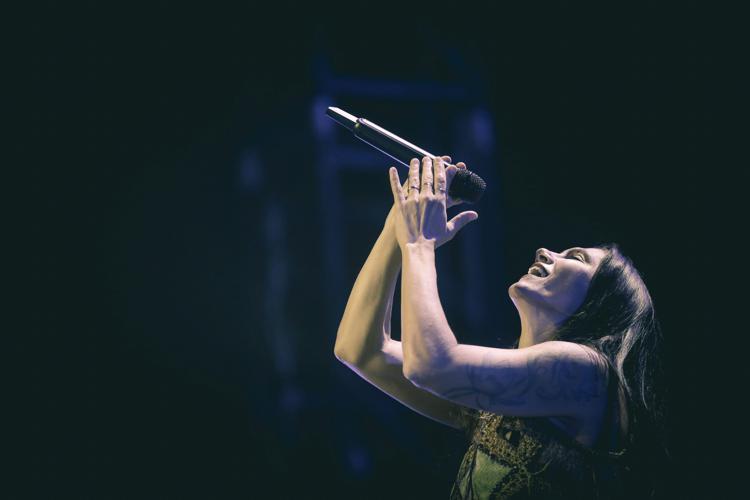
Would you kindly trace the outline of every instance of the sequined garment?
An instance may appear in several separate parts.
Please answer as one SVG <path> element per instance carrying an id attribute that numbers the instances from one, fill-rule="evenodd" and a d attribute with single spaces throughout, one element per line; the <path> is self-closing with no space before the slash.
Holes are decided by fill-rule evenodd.
<path id="1" fill-rule="evenodd" d="M 526 418 L 502 416 L 486 412 L 467 411 L 464 416 L 473 428 L 471 444 L 463 459 L 451 492 L 451 499 L 510 499 L 545 498 L 553 499 L 625 498 L 624 485 L 627 451 L 609 452 L 586 448 L 543 418 Z"/>

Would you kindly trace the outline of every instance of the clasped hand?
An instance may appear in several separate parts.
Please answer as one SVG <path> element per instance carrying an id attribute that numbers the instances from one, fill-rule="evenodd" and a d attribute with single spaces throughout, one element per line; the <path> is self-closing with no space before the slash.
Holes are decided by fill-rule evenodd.
<path id="1" fill-rule="evenodd" d="M 447 216 L 448 191 L 456 168 L 451 166 L 450 176 L 446 174 L 446 168 L 442 158 L 432 159 L 426 156 L 422 160 L 421 181 L 420 177 L 420 161 L 416 158 L 411 160 L 409 169 L 408 182 L 402 187 L 397 170 L 394 166 L 389 169 L 390 180 L 395 206 L 395 214 L 394 221 L 396 238 L 402 251 L 407 244 L 426 242 L 433 242 L 436 248 L 449 241 L 468 223 L 479 218 L 476 211 L 463 211 L 448 221 Z"/>

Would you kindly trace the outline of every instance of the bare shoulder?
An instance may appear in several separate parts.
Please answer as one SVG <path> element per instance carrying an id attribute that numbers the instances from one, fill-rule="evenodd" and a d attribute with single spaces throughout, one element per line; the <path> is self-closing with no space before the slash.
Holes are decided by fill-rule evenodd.
<path id="1" fill-rule="evenodd" d="M 603 354 L 588 346 L 576 343 L 560 341 L 552 341 L 550 348 L 569 356 L 584 368 L 584 373 L 588 372 L 587 378 L 589 378 L 592 389 L 591 394 L 595 397 L 587 398 L 580 408 L 580 412 L 577 416 L 565 417 L 550 417 L 550 421 L 585 446 L 592 447 L 602 429 L 604 415 L 609 395 L 607 389 L 609 378 L 609 365 Z"/>
<path id="2" fill-rule="evenodd" d="M 577 343 L 565 341 L 552 340 L 525 349 L 534 350 L 542 354 L 557 356 L 564 360 L 575 363 L 583 368 L 588 367 L 594 369 L 603 374 L 607 374 L 607 363 L 603 355 L 591 347 Z"/>
<path id="3" fill-rule="evenodd" d="M 601 353 L 590 347 L 582 344 L 572 342 L 555 340 L 544 342 L 518 351 L 529 350 L 522 354 L 529 366 L 551 370 L 546 381 L 561 380 L 580 381 L 591 389 L 592 399 L 602 399 L 599 397 L 606 397 L 606 387 L 609 373 L 607 361 Z"/>

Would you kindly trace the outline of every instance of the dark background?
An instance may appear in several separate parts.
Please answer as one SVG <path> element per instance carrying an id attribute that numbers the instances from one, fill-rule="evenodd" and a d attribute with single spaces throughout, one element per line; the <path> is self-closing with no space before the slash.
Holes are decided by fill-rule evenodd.
<path id="1" fill-rule="evenodd" d="M 10 57 L 20 65 L 11 96 L 24 138 L 12 145 L 26 189 L 10 214 L 18 226 L 21 258 L 9 267 L 21 277 L 14 296 L 22 299 L 22 346 L 9 354 L 21 365 L 14 373 L 10 456 L 15 466 L 8 486 L 15 498 L 446 498 L 466 445 L 460 433 L 413 413 L 357 377 L 333 357 L 333 343 L 347 293 L 379 232 L 391 202 L 386 169 L 393 163 L 320 117 L 328 104 L 368 118 L 437 154 L 450 154 L 487 179 L 489 188 L 476 208 L 481 217 L 438 253 L 441 299 L 460 341 L 497 346 L 514 340 L 521 326 L 505 290 L 526 270 L 539 246 L 557 250 L 614 241 L 634 260 L 649 287 L 665 333 L 671 387 L 670 424 L 674 466 L 663 473 L 671 496 L 696 499 L 706 495 L 710 464 L 711 437 L 700 425 L 714 408 L 705 372 L 710 371 L 698 277 L 705 257 L 696 242 L 702 226 L 697 205 L 704 146 L 711 135 L 710 102 L 703 84 L 709 62 L 699 8 L 688 1 L 679 7 L 579 6 L 566 2 L 526 6 L 465 3 L 417 9 L 362 3 L 343 8 L 282 2 L 215 7 L 152 2 L 146 8 L 79 6 L 51 2 L 19 15 Z M 398 308 L 392 325 L 398 337 Z M 344 150 L 356 156 L 339 161 Z"/>

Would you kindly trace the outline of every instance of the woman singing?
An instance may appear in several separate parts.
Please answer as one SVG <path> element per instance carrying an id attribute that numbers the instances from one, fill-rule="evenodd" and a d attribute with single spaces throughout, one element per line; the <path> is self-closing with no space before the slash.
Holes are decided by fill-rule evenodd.
<path id="1" fill-rule="evenodd" d="M 334 351 L 337 358 L 376 387 L 422 415 L 466 432 L 472 441 L 458 471 L 450 496 L 455 499 L 514 498 L 649 498 L 660 471 L 655 469 L 654 454 L 663 453 L 663 393 L 656 384 L 660 370 L 661 335 L 649 294 L 638 272 L 615 244 L 556 252 L 540 248 L 528 272 L 507 290 L 521 318 L 521 332 L 515 348 L 493 348 L 458 343 L 446 319 L 438 295 L 434 250 L 454 237 L 460 229 L 479 215 L 468 210 L 447 221 L 446 208 L 461 202 L 446 195 L 454 174 L 463 164 L 444 166 L 451 158 L 425 159 L 412 159 L 407 182 L 402 187 L 395 167 L 389 170 L 394 202 L 383 230 L 357 278 L 340 324 Z M 389 323 L 398 271 L 402 269 L 401 342 L 391 339 Z"/>

